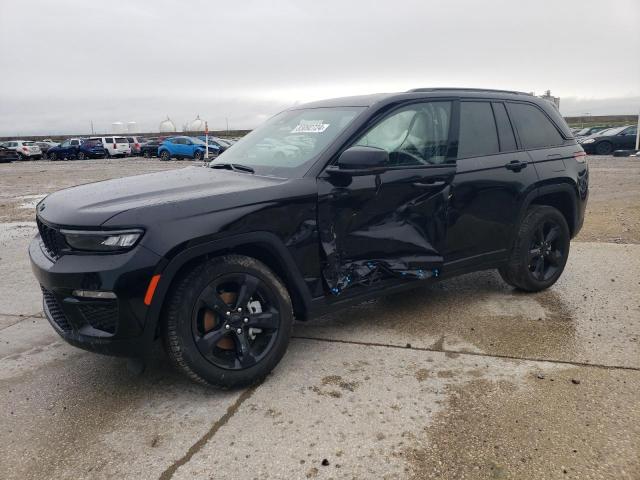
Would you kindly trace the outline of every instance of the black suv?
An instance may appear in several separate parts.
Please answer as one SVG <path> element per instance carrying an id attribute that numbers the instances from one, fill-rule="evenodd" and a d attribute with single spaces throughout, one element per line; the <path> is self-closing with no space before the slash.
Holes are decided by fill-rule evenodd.
<path id="1" fill-rule="evenodd" d="M 255 382 L 274 368 L 286 351 L 294 318 L 304 321 L 314 314 L 476 270 L 497 268 L 506 282 L 521 290 L 535 292 L 553 285 L 562 273 L 569 253 L 569 242 L 582 226 L 588 191 L 588 169 L 583 152 L 553 104 L 525 93 L 466 89 L 418 89 L 405 92 L 328 100 L 295 107 L 274 116 L 208 165 L 107 181 L 63 190 L 48 196 L 37 207 L 38 234 L 30 245 L 30 259 L 44 295 L 44 312 L 57 332 L 72 345 L 100 353 L 142 357 L 157 339 L 162 339 L 171 358 L 182 371 L 197 381 L 231 388 Z"/>

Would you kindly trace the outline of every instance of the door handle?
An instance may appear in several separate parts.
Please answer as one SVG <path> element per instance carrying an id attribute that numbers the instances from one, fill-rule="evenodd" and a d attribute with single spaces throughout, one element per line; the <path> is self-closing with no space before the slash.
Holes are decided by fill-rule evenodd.
<path id="1" fill-rule="evenodd" d="M 505 168 L 513 171 L 516 172 L 520 171 L 522 169 L 527 167 L 527 163 L 519 160 L 513 160 L 505 165 Z"/>
<path id="2" fill-rule="evenodd" d="M 418 181 L 411 184 L 415 187 L 420 188 L 432 188 L 444 186 L 447 182 L 443 180 L 431 180 L 422 182 Z"/>

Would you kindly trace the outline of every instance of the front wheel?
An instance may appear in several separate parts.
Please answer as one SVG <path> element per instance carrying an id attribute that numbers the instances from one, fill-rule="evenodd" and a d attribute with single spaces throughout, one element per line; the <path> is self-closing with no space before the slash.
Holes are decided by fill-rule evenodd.
<path id="1" fill-rule="evenodd" d="M 143 157 L 147 159 L 151 158 L 150 157 L 150 152 L 149 150 L 145 150 L 143 153 Z"/>
<path id="2" fill-rule="evenodd" d="M 610 155 L 613 150 L 613 146 L 610 142 L 604 141 L 597 144 L 595 149 L 597 154 L 600 155 Z"/>
<path id="3" fill-rule="evenodd" d="M 194 152 L 194 160 L 196 160 L 198 161 L 202 159 L 203 155 L 203 153 L 199 150 L 198 150 Z"/>
<path id="4" fill-rule="evenodd" d="M 171 157 L 170 153 L 166 150 L 164 151 L 162 151 L 160 155 L 161 160 L 165 161 L 169 161 L 171 158 Z"/>
<path id="5" fill-rule="evenodd" d="M 293 318 L 292 304 L 288 292 L 278 277 L 263 263 L 253 258 L 239 255 L 227 255 L 209 260 L 195 267 L 183 276 L 174 286 L 163 314 L 163 336 L 168 355 L 181 371 L 197 382 L 225 388 L 235 388 L 252 384 L 261 380 L 276 366 L 286 351 L 291 333 Z"/>
<path id="6" fill-rule="evenodd" d="M 51 161 L 56 161 L 58 158 L 56 153 L 54 152 L 48 154 L 48 159 Z"/>
<path id="7" fill-rule="evenodd" d="M 525 291 L 534 292 L 544 290 L 556 282 L 564 270 L 568 257 L 570 245 L 570 232 L 565 218 L 557 209 L 547 206 L 533 206 L 527 213 L 520 226 L 507 264 L 499 269 L 499 273 L 508 284 Z"/>
<path id="8" fill-rule="evenodd" d="M 83 152 L 79 152 L 77 155 L 77 159 L 80 160 L 85 160 L 86 158 L 86 154 Z"/>

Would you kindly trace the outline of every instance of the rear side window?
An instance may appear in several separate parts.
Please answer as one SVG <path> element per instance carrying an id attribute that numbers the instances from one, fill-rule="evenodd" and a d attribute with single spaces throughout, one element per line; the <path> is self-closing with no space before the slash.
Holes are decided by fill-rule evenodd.
<path id="1" fill-rule="evenodd" d="M 493 103 L 492 105 L 496 121 L 499 141 L 501 151 L 506 152 L 516 150 L 516 143 L 512 127 L 504 105 L 503 103 Z"/>
<path id="2" fill-rule="evenodd" d="M 114 137 L 105 137 L 104 139 L 104 143 L 114 143 L 113 138 Z"/>
<path id="3" fill-rule="evenodd" d="M 499 146 L 495 120 L 490 102 L 461 102 L 460 107 L 460 125 L 458 151 L 458 158 L 471 157 L 494 154 L 499 152 Z"/>
<path id="4" fill-rule="evenodd" d="M 123 137 L 118 137 L 115 139 L 115 143 L 128 143 L 127 139 Z"/>
<path id="5" fill-rule="evenodd" d="M 509 113 L 511 118 L 514 123 L 521 141 L 526 149 L 534 149 L 555 146 L 563 144 L 564 140 L 556 128 L 546 116 L 546 115 L 535 106 L 521 103 L 509 103 Z"/>

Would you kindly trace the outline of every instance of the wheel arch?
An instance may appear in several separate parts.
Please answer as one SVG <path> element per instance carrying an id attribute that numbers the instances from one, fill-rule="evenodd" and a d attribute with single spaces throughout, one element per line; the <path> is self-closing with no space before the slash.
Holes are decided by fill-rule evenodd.
<path id="1" fill-rule="evenodd" d="M 262 262 L 274 272 L 282 281 L 290 294 L 296 318 L 300 320 L 306 319 L 311 303 L 311 295 L 293 258 L 285 246 L 276 235 L 268 232 L 255 232 L 257 233 L 242 234 L 183 248 L 169 260 L 163 263 L 155 273 L 161 275 L 146 318 L 147 322 L 152 324 L 147 326 L 153 331 L 154 337 L 157 337 L 160 316 L 166 302 L 168 294 L 173 284 L 190 268 L 200 262 L 212 257 L 228 254 L 237 254 L 249 256 Z"/>
<path id="2" fill-rule="evenodd" d="M 579 219 L 577 197 L 578 193 L 575 186 L 568 183 L 561 183 L 557 184 L 539 186 L 528 194 L 524 201 L 519 213 L 517 225 L 520 224 L 530 206 L 535 205 L 545 205 L 555 208 L 562 213 L 569 227 L 571 238 L 575 236 L 578 226 L 578 217 Z"/>

